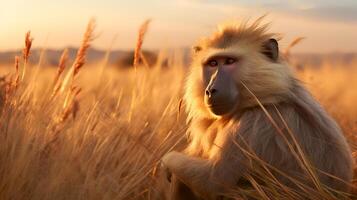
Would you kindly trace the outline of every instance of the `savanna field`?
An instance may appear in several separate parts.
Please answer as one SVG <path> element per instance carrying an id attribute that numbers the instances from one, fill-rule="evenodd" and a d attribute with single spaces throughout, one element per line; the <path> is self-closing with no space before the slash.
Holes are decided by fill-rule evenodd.
<path id="1" fill-rule="evenodd" d="M 24 51 L 14 59 L 14 64 L 0 66 L 0 177 L 0 199 L 153 199 L 157 191 L 160 160 L 164 154 L 174 149 L 179 150 L 185 147 L 187 127 L 185 109 L 182 99 L 185 78 L 188 70 L 183 51 L 160 51 L 156 63 L 149 65 L 141 51 L 148 22 L 140 28 L 132 66 L 128 68 L 119 68 L 108 64 L 108 54 L 96 63 L 85 63 L 85 57 L 92 40 L 94 24 L 89 23 L 75 61 L 70 61 L 65 49 L 57 66 L 46 66 L 41 61 L 46 55 L 45 50 L 37 63 L 27 62 L 31 56 L 31 35 L 27 35 Z M 300 59 L 292 57 L 290 61 L 297 74 L 314 96 L 337 121 L 347 137 L 353 151 L 357 153 L 357 109 L 355 105 L 357 101 L 357 59 L 347 62 L 332 62 L 326 59 L 317 65 L 301 64 Z"/>

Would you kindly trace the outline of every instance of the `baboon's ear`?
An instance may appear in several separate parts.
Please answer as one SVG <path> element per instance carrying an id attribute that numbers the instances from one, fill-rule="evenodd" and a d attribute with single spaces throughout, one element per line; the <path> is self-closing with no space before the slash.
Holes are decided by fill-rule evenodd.
<path id="1" fill-rule="evenodd" d="M 263 48 L 262 53 L 272 60 L 274 62 L 278 60 L 279 54 L 279 49 L 278 42 L 274 39 L 270 39 L 263 44 Z"/>

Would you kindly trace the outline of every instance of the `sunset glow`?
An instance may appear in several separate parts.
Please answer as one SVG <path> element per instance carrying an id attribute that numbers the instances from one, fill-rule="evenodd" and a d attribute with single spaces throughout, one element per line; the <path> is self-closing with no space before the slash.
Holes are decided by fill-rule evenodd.
<path id="1" fill-rule="evenodd" d="M 357 2 L 352 0 L 345 0 L 336 2 L 331 0 L 326 1 L 320 0 L 312 2 L 306 0 L 300 1 L 293 0 L 287 1 L 272 0 L 268 1 L 249 1 L 245 0 L 238 3 L 232 0 L 172 0 L 168 1 L 160 0 L 148 0 L 120 1 L 110 0 L 96 1 L 92 0 L 88 1 L 83 0 L 73 1 L 68 0 L 58 1 L 32 0 L 9 0 L 0 4 L 1 29 L 0 34 L 0 51 L 22 48 L 22 39 L 26 31 L 31 30 L 35 39 L 34 46 L 38 47 L 44 45 L 50 48 L 61 48 L 69 46 L 79 46 L 78 41 L 81 37 L 81 32 L 90 18 L 95 17 L 97 21 L 97 38 L 94 42 L 94 46 L 101 49 L 107 49 L 114 36 L 119 35 L 114 45 L 114 49 L 131 49 L 135 43 L 136 31 L 141 22 L 148 18 L 153 20 L 146 41 L 145 48 L 155 49 L 166 48 L 188 47 L 202 35 L 206 35 L 214 30 L 217 23 L 231 19 L 241 20 L 258 16 L 268 13 L 268 20 L 273 21 L 272 26 L 273 31 L 282 33 L 286 37 L 282 42 L 283 47 L 294 38 L 300 36 L 308 38 L 296 47 L 295 51 L 302 52 L 353 52 L 357 51 Z"/>

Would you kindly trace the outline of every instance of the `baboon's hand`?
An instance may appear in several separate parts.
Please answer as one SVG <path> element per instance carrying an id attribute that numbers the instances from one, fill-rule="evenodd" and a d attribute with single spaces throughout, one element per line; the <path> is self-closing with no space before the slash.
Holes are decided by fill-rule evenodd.
<path id="1" fill-rule="evenodd" d="M 162 162 L 164 161 L 161 161 L 161 165 L 160 167 L 163 172 L 163 174 L 167 179 L 170 183 L 171 181 L 172 173 L 168 167 Z"/>
<path id="2" fill-rule="evenodd" d="M 161 169 L 162 169 L 164 174 L 169 182 L 171 182 L 172 173 L 168 166 L 171 159 L 172 159 L 174 152 L 170 152 L 166 154 L 165 154 L 162 159 L 161 162 Z"/>

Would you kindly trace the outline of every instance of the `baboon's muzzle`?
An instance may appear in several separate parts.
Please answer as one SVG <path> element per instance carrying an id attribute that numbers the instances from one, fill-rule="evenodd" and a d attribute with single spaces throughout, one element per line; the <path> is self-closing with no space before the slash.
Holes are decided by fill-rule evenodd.
<path id="1" fill-rule="evenodd" d="M 218 69 L 217 73 L 212 77 L 205 91 L 205 102 L 210 111 L 216 115 L 223 115 L 229 113 L 235 106 L 237 102 L 238 92 L 235 82 L 229 73 L 223 70 Z"/>

